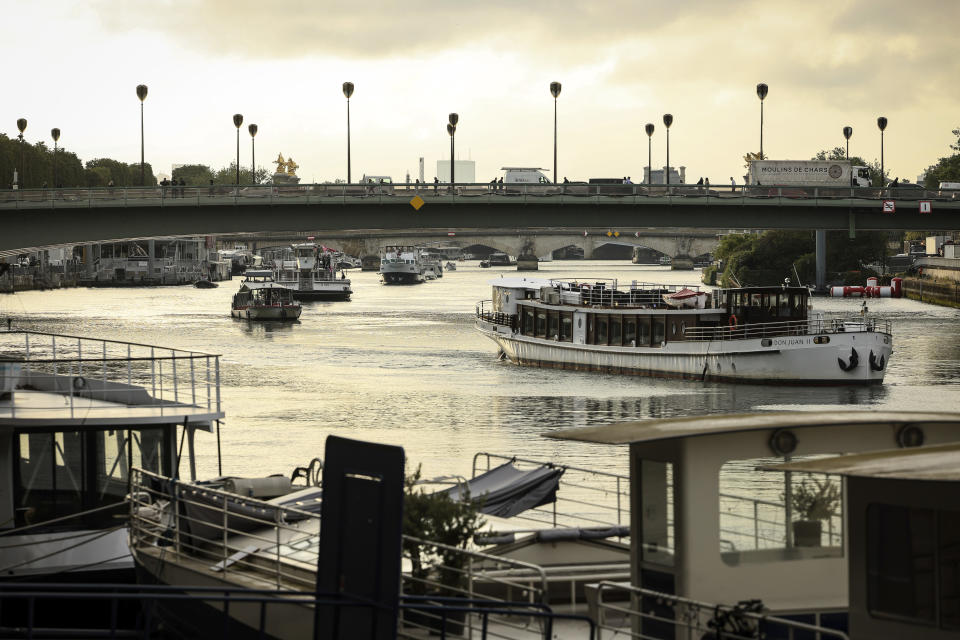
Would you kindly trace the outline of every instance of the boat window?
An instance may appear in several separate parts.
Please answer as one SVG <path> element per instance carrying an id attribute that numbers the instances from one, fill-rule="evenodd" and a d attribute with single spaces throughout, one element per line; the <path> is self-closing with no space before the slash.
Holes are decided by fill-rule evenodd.
<path id="1" fill-rule="evenodd" d="M 546 337 L 547 325 L 547 315 L 546 310 L 538 309 L 536 312 L 536 322 L 535 333 L 536 337 Z"/>
<path id="2" fill-rule="evenodd" d="M 573 312 L 562 312 L 560 318 L 560 341 L 568 342 L 572 342 L 573 338 Z"/>
<path id="3" fill-rule="evenodd" d="M 784 458 L 765 457 L 730 461 L 722 465 L 719 475 L 719 551 L 725 563 L 733 565 L 743 562 L 772 562 L 843 556 L 843 495 L 840 479 L 822 474 L 790 473 L 755 470 L 758 466 L 782 463 Z M 791 461 L 825 457 L 817 456 L 792 456 Z"/>
<path id="4" fill-rule="evenodd" d="M 657 316 L 652 318 L 652 342 L 653 346 L 661 346 L 661 344 L 665 342 L 666 337 L 665 332 L 665 318 L 662 316 Z"/>
<path id="5" fill-rule="evenodd" d="M 782 317 L 790 317 L 790 295 L 782 292 L 779 296 L 780 314 L 778 314 Z"/>
<path id="6" fill-rule="evenodd" d="M 938 513 L 934 510 L 882 504 L 869 504 L 867 508 L 867 592 L 868 610 L 874 615 L 884 615 L 930 623 L 936 622 L 936 574 L 956 587 L 956 550 L 944 549 L 944 544 L 957 543 L 957 531 L 945 532 L 941 526 L 938 537 L 936 522 Z M 946 599 L 948 613 L 953 625 L 957 623 L 957 605 L 948 602 L 957 598 L 949 586 L 947 592 L 940 595 L 941 606 Z M 936 562 L 938 542 L 951 560 Z M 957 524 L 957 512 L 941 512 L 952 524 Z"/>
<path id="7" fill-rule="evenodd" d="M 650 346 L 651 342 L 651 321 L 649 316 L 640 316 L 637 321 L 637 346 Z"/>
<path id="8" fill-rule="evenodd" d="M 118 504 L 117 510 L 104 510 L 87 515 L 81 522 L 88 526 L 116 523 L 114 515 L 124 509 L 120 504 L 128 491 L 127 476 L 131 465 L 166 475 L 171 471 L 161 462 L 166 459 L 162 427 L 149 429 L 78 432 L 19 432 L 14 439 L 14 458 L 18 461 L 14 470 L 15 522 L 17 526 L 35 524 L 112 504 Z M 78 520 L 68 520 L 64 526 L 76 527 Z"/>
<path id="9" fill-rule="evenodd" d="M 535 328 L 534 315 L 534 310 L 529 307 L 523 307 L 523 334 L 529 336 L 533 336 Z"/>
<path id="10" fill-rule="evenodd" d="M 753 293 L 751 296 L 750 306 L 756 309 L 760 309 L 764 307 L 762 297 L 764 296 L 760 293 Z"/>
<path id="11" fill-rule="evenodd" d="M 622 318 L 619 316 L 610 316 L 609 321 L 609 345 L 620 346 L 622 345 Z"/>
<path id="12" fill-rule="evenodd" d="M 637 320 L 635 316 L 625 316 L 623 320 L 623 344 L 626 346 L 636 346 L 637 342 Z"/>
<path id="13" fill-rule="evenodd" d="M 671 566 L 674 564 L 674 525 L 673 464 L 648 460 L 639 460 L 640 498 L 642 554 L 642 561 Z"/>
<path id="14" fill-rule="evenodd" d="M 586 344 L 595 344 L 595 316 L 591 314 L 587 316 L 587 327 Z"/>
<path id="15" fill-rule="evenodd" d="M 778 298 L 777 294 L 765 294 L 766 302 L 766 306 L 768 310 L 769 315 L 774 318 L 778 316 Z"/>
<path id="16" fill-rule="evenodd" d="M 595 344 L 602 345 L 608 344 L 608 316 L 604 315 L 598 315 L 596 318 L 596 337 Z"/>
<path id="17" fill-rule="evenodd" d="M 548 331 L 547 336 L 552 339 L 553 338 L 559 339 L 559 312 L 555 311 L 550 311 L 548 314 Z"/>
<path id="18" fill-rule="evenodd" d="M 805 309 L 806 297 L 801 294 L 792 294 L 793 301 L 794 317 L 799 318 L 803 317 Z"/>

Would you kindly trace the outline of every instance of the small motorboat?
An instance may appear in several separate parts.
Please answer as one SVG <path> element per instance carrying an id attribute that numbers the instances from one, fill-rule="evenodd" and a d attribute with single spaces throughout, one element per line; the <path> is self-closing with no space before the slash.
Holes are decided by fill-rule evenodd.
<path id="1" fill-rule="evenodd" d="M 484 268 L 489 268 L 490 266 L 490 261 L 488 260 L 481 260 L 479 264 L 479 267 Z"/>
<path id="2" fill-rule="evenodd" d="M 682 309 L 704 309 L 708 298 L 707 292 L 694 290 L 685 288 L 671 294 L 665 294 L 662 296 L 664 303 L 673 308 Z"/>
<path id="3" fill-rule="evenodd" d="M 195 288 L 204 289 L 208 289 L 217 288 L 218 284 L 207 279 L 200 279 L 193 283 Z"/>
<path id="4" fill-rule="evenodd" d="M 443 267 L 449 271 L 455 271 L 456 269 L 456 264 L 450 261 L 448 261 Z"/>

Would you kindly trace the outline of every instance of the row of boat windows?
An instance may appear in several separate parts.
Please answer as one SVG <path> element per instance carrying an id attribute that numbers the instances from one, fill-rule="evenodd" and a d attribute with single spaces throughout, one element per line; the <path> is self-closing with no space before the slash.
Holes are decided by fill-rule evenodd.
<path id="1" fill-rule="evenodd" d="M 736 313 L 746 308 L 759 309 L 765 310 L 771 317 L 803 317 L 807 303 L 807 296 L 801 293 L 782 292 L 778 293 L 740 292 L 728 292 L 728 305 L 732 312 Z"/>
<path id="2" fill-rule="evenodd" d="M 619 346 L 659 346 L 667 340 L 668 325 L 665 316 L 596 314 L 588 314 L 577 318 L 577 322 L 585 322 L 586 327 L 576 327 L 584 330 L 584 344 Z M 572 342 L 574 329 L 574 312 L 556 311 L 520 305 L 519 309 L 520 325 L 520 332 L 527 336 L 554 339 L 564 342 Z M 670 322 L 669 329 L 672 339 L 680 339 L 686 327 L 685 320 L 678 319 Z"/>
<path id="3" fill-rule="evenodd" d="M 276 287 L 272 288 L 255 289 L 247 292 L 241 292 L 235 295 L 235 304 L 239 305 L 248 304 L 271 304 L 286 303 L 292 301 L 292 292 L 288 289 Z"/>

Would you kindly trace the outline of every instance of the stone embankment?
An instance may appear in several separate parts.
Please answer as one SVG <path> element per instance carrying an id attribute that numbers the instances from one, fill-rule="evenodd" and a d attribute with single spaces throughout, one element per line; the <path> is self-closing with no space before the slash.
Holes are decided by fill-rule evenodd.
<path id="1" fill-rule="evenodd" d="M 79 286 L 80 275 L 78 271 L 61 267 L 21 267 L 12 265 L 9 269 L 0 276 L 0 293 L 12 293 L 20 291 L 53 289 Z"/>
<path id="2" fill-rule="evenodd" d="M 904 297 L 924 302 L 945 306 L 960 308 L 960 281 L 950 280 L 936 280 L 925 278 L 908 277 L 904 279 L 902 284 Z"/>

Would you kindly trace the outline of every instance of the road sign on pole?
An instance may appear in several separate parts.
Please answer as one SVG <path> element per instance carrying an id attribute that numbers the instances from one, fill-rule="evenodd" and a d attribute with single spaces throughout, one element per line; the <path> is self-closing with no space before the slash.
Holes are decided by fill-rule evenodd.
<path id="1" fill-rule="evenodd" d="M 919 203 L 919 213 L 932 213 L 932 206 L 931 201 L 927 201 L 921 200 Z"/>
<path id="2" fill-rule="evenodd" d="M 886 213 L 895 213 L 895 201 L 891 200 L 882 200 L 882 211 Z"/>

